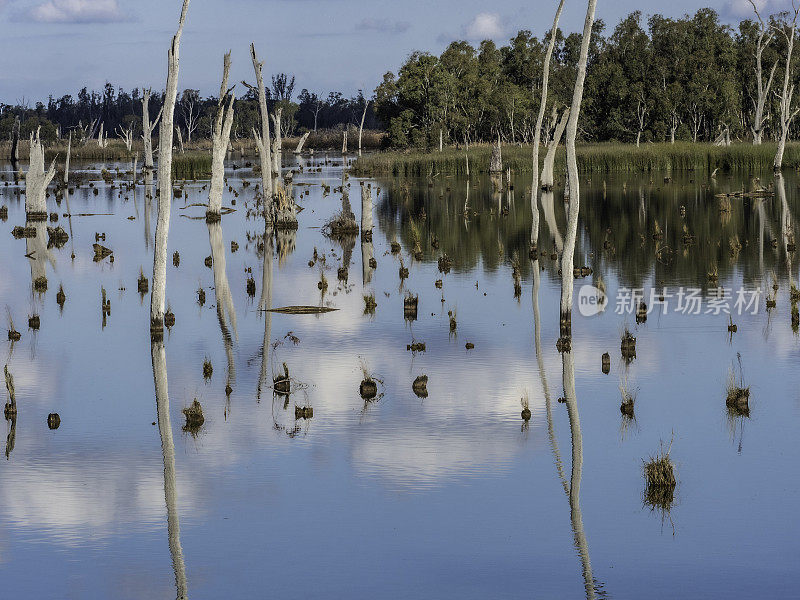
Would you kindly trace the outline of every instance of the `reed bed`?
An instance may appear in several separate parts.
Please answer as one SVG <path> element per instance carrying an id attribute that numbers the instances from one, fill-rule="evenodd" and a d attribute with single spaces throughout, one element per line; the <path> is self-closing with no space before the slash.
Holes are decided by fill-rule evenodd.
<path id="1" fill-rule="evenodd" d="M 760 171 L 771 169 L 776 149 L 775 144 L 768 143 L 757 146 L 741 142 L 727 147 L 720 147 L 705 143 L 682 142 L 673 144 L 645 144 L 638 148 L 634 145 L 610 143 L 583 145 L 577 147 L 577 163 L 580 171 L 586 173 L 609 172 L 638 173 L 649 172 L 690 171 L 713 172 L 716 168 L 723 172 L 742 171 Z M 473 145 L 469 150 L 452 147 L 439 152 L 407 151 L 382 152 L 362 157 L 354 161 L 353 170 L 358 175 L 428 176 L 438 173 L 466 175 L 468 154 L 470 172 L 488 172 L 491 155 L 491 145 Z M 503 166 L 520 174 L 532 171 L 532 152 L 530 146 L 502 146 Z M 800 168 L 800 143 L 787 144 L 784 160 L 784 168 Z M 556 169 L 565 172 L 565 151 L 562 146 L 556 157 Z"/>

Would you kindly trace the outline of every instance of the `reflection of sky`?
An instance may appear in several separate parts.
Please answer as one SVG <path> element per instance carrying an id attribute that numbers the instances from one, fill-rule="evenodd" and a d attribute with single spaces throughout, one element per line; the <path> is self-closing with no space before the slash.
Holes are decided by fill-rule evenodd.
<path id="1" fill-rule="evenodd" d="M 321 317 L 272 314 L 271 373 L 285 360 L 295 378 L 307 385 L 292 401 L 314 406 L 314 417 L 292 438 L 281 428 L 294 427 L 292 402 L 255 398 L 265 317 L 256 311 L 262 266 L 244 232 L 260 236 L 264 225 L 243 216 L 248 193 L 241 193 L 235 214 L 223 218 L 228 276 L 239 320 L 234 391 L 228 404 L 224 395 L 226 359 L 212 294 L 213 274 L 202 262 L 210 251 L 206 224 L 181 217 L 183 200 L 174 202 L 169 252 L 180 250 L 181 268 L 168 267 L 168 298 L 178 322 L 166 340 L 172 422 L 176 449 L 181 536 L 191 597 L 253 596 L 267 588 L 288 597 L 305 597 L 325 588 L 331 596 L 515 597 L 525 595 L 576 597 L 584 590 L 572 542 L 568 506 L 552 463 L 534 345 L 530 278 L 525 278 L 521 300 L 514 300 L 510 267 L 449 274 L 440 293 L 435 261 L 412 265 L 404 288 L 420 294 L 419 321 L 404 323 L 396 262 L 379 227 L 375 232 L 375 318 L 363 316 L 360 253 L 355 247 L 347 294 L 336 286 L 337 259 L 328 259 L 329 301 L 340 310 Z M 618 348 L 623 319 L 611 311 L 589 320 L 575 314 L 573 347 L 584 447 L 582 510 L 595 575 L 615 597 L 669 596 L 677 579 L 695 596 L 781 595 L 795 565 L 797 518 L 779 499 L 796 494 L 794 435 L 800 415 L 795 371 L 798 343 L 790 328 L 785 288 L 772 315 L 736 318 L 739 329 L 729 346 L 724 317 L 652 316 L 636 330 L 638 356 L 627 372 L 629 386 L 637 391 L 637 425 L 621 435 L 618 386 L 625 375 Z M 117 216 L 73 218 L 74 239 L 58 252 L 46 296 L 33 299 L 23 243 L 9 235 L 23 208 L 11 201 L 9 220 L 0 227 L 0 277 L 0 304 L 9 306 L 23 338 L 9 357 L 21 408 L 11 460 L 0 462 L 0 572 L 9 587 L 31 597 L 55 597 L 62 577 L 74 597 L 103 597 L 122 586 L 121 597 L 169 597 L 172 579 L 166 536 L 162 464 L 156 418 L 147 323 L 148 297 L 141 302 L 134 286 L 140 267 L 149 272 L 153 256 L 144 248 L 141 189 L 138 220 L 133 206 L 102 188 L 98 199 L 80 190 L 71 205 L 74 213 L 100 208 Z M 316 230 L 340 203 L 311 186 L 295 250 L 282 267 L 274 260 L 273 306 L 319 303 L 318 268 L 306 266 L 314 251 L 342 253 Z M 558 297 L 553 262 L 546 260 L 538 299 L 542 318 L 542 348 L 560 452 L 569 474 L 570 432 L 561 396 L 561 360 L 555 349 Z M 641 461 L 673 434 L 680 481 L 673 529 L 641 506 Z M 747 382 L 752 385 L 752 418 L 733 433 L 725 415 L 723 394 L 728 367 L 741 351 Z M 207 422 L 197 439 L 181 432 L 181 409 L 197 397 L 203 404 Z M 358 396 L 362 359 L 381 384 L 382 399 L 367 406 Z M 94 232 L 105 232 L 116 262 L 97 264 L 91 261 Z M 527 431 L 521 431 L 520 398 L 527 389 L 534 415 Z M 410 385 L 422 373 L 429 375 L 429 398 L 417 399 Z M 620 278 L 612 262 L 603 273 L 609 296 L 614 299 Z M 110 292 L 112 313 L 101 329 L 100 284 Z M 23 326 L 34 308 L 41 313 L 42 328 L 35 336 Z M 613 358 L 611 375 L 600 373 L 600 355 L 608 350 Z M 54 301 L 61 281 L 68 299 L 61 316 Z M 405 348 L 413 339 L 426 342 L 427 352 L 413 355 Z M 245 293 L 249 268 L 259 287 L 254 300 Z M 61 414 L 60 430 L 47 431 L 47 413 Z M 457 335 L 450 337 L 447 310 L 457 312 Z M 210 383 L 201 378 L 206 357 L 215 367 Z M 198 285 L 208 290 L 204 308 L 195 304 Z M 32 574 L 30 564 L 45 565 L 46 574 Z M 197 185 L 187 202 L 204 200 Z M 339 176 L 330 170 L 321 175 L 329 184 Z M 283 337 L 290 331 L 301 340 L 297 346 Z M 350 194 L 358 214 L 356 180 Z M 76 261 L 68 259 L 74 241 Z"/>

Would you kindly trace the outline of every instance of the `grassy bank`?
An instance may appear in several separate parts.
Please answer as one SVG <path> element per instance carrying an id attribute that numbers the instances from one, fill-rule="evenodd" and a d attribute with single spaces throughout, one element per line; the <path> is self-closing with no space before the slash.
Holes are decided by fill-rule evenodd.
<path id="1" fill-rule="evenodd" d="M 708 144 L 683 142 L 674 144 L 645 144 L 638 148 L 633 145 L 617 144 L 603 144 L 581 145 L 577 147 L 577 161 L 580 172 L 624 172 L 637 173 L 653 171 L 712 171 L 717 168 L 723 171 L 758 171 L 771 169 L 777 145 L 769 143 L 758 146 L 742 143 L 723 148 Z M 468 152 L 463 149 L 447 148 L 440 152 L 403 151 L 383 152 L 356 159 L 353 168 L 356 175 L 401 175 L 424 176 L 434 173 L 466 174 L 466 155 L 469 154 L 469 166 L 471 173 L 484 173 L 488 171 L 491 153 L 491 145 L 471 146 Z M 503 165 L 518 173 L 530 172 L 532 168 L 531 146 L 503 146 Z M 789 143 L 785 149 L 784 168 L 800 168 L 800 143 Z M 562 146 L 557 153 L 555 170 L 563 172 L 565 167 L 565 151 Z"/>

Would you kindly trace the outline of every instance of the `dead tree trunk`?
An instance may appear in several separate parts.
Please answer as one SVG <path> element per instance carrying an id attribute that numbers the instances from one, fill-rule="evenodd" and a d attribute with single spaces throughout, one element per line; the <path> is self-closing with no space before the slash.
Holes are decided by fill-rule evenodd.
<path id="1" fill-rule="evenodd" d="M 557 123 L 553 132 L 553 137 L 548 143 L 548 147 L 543 164 L 541 176 L 541 189 L 545 191 L 552 191 L 554 186 L 554 163 L 557 149 L 565 129 L 570 112 L 568 107 L 563 110 L 559 119 L 557 116 L 557 112 L 554 106 L 553 113 L 553 121 Z"/>
<path id="2" fill-rule="evenodd" d="M 281 129 L 282 111 L 282 107 L 276 107 L 274 112 L 271 116 L 273 122 L 274 132 L 274 141 L 272 157 L 273 159 L 273 175 L 276 179 L 276 184 L 280 185 L 281 174 L 282 170 L 282 133 Z"/>
<path id="3" fill-rule="evenodd" d="M 343 133 L 343 136 L 342 154 L 345 155 L 347 154 L 347 139 L 348 131 L 346 126 Z"/>
<path id="4" fill-rule="evenodd" d="M 586 15 L 571 108 L 566 128 L 567 167 L 570 195 L 567 229 L 561 263 L 562 277 L 562 285 L 560 311 L 561 336 L 571 338 L 571 315 L 572 305 L 574 256 L 580 203 L 579 180 L 575 146 L 587 64 L 589 48 L 597 0 L 589 0 Z"/>
<path id="5" fill-rule="evenodd" d="M 555 15 L 548 45 L 543 61 L 542 86 L 540 104 L 534 131 L 533 152 L 533 175 L 531 203 L 532 208 L 536 203 L 539 187 L 539 152 L 541 141 L 541 131 L 545 115 L 549 85 L 550 65 L 555 44 L 558 25 L 564 4 L 564 0 L 560 0 Z M 536 210 L 534 214 L 539 213 Z"/>
<path id="6" fill-rule="evenodd" d="M 758 19 L 759 27 L 755 56 L 756 63 L 755 68 L 757 97 L 754 101 L 754 116 L 752 128 L 753 140 L 753 145 L 761 145 L 764 123 L 764 109 L 778 64 L 776 60 L 772 67 L 765 86 L 763 79 L 762 55 L 764 50 L 771 42 L 775 33 L 765 24 L 754 1 L 749 0 Z"/>
<path id="7" fill-rule="evenodd" d="M 358 156 L 361 156 L 362 152 L 362 140 L 363 128 L 367 111 L 368 106 L 369 104 L 369 100 L 366 100 L 360 123 L 359 129 L 358 140 Z M 441 149 L 441 129 L 440 131 L 440 151 Z"/>
<path id="8" fill-rule="evenodd" d="M 491 157 L 490 162 L 490 174 L 498 174 L 502 175 L 503 170 L 502 165 L 502 154 L 500 140 L 499 135 L 497 141 L 492 149 Z"/>
<path id="9" fill-rule="evenodd" d="M 305 132 L 299 141 L 295 150 L 294 149 L 294 154 L 298 155 L 302 153 L 303 147 L 310 134 L 310 132 Z"/>
<path id="10" fill-rule="evenodd" d="M 55 174 L 55 160 L 51 165 L 49 169 L 45 172 L 44 148 L 41 141 L 38 127 L 35 134 L 31 134 L 30 143 L 29 169 L 26 175 L 26 197 L 25 202 L 27 219 L 31 221 L 46 220 L 48 215 L 46 201 L 47 188 Z"/>
<path id="11" fill-rule="evenodd" d="M 209 193 L 209 204 L 206 216 L 208 222 L 218 221 L 221 217 L 222 198 L 224 186 L 224 160 L 229 143 L 234 114 L 234 105 L 235 95 L 232 87 L 228 89 L 228 82 L 231 64 L 231 55 L 230 51 L 224 55 L 223 75 L 215 118 L 212 131 L 212 172 Z"/>
<path id="12" fill-rule="evenodd" d="M 272 174 L 272 163 L 270 142 L 269 121 L 270 117 L 268 112 L 262 71 L 263 63 L 258 60 L 254 44 L 251 42 L 251 56 L 255 73 L 257 84 L 261 122 L 261 130 L 259 134 L 254 128 L 253 132 L 260 156 L 261 162 L 264 209 L 265 217 L 271 225 L 274 220 L 274 190 Z"/>
<path id="13" fill-rule="evenodd" d="M 64 171 L 63 184 L 65 188 L 68 184 L 71 152 L 71 145 L 72 133 L 70 130 L 68 141 L 68 146 L 65 161 L 65 167 Z"/>
<path id="14" fill-rule="evenodd" d="M 13 125 L 12 129 L 11 152 L 10 159 L 15 170 L 16 170 L 16 166 L 19 160 L 19 142 L 21 122 L 18 116 L 16 116 Z"/>
<path id="15" fill-rule="evenodd" d="M 154 166 L 152 140 L 152 134 L 160 119 L 163 111 L 163 106 L 155 118 L 151 123 L 149 115 L 149 102 L 151 94 L 151 89 L 142 88 L 143 126 L 144 160 L 144 166 L 145 170 L 152 171 Z"/>
<path id="16" fill-rule="evenodd" d="M 163 336 L 164 316 L 166 296 L 167 247 L 173 191 L 172 186 L 172 151 L 174 120 L 174 112 L 178 86 L 180 41 L 188 10 L 190 0 L 184 0 L 181 12 L 177 31 L 168 50 L 168 69 L 164 107 L 159 133 L 158 192 L 158 214 L 156 226 L 150 316 L 151 324 L 151 337 L 159 341 Z"/>
<path id="17" fill-rule="evenodd" d="M 785 36 L 787 44 L 787 51 L 782 92 L 780 98 L 780 134 L 777 151 L 775 157 L 773 167 L 775 171 L 781 171 L 784 152 L 791 123 L 799 109 L 792 109 L 792 103 L 795 83 L 791 83 L 792 77 L 792 59 L 798 16 L 800 12 L 800 6 L 793 0 L 793 12 L 791 21 L 787 20 L 778 30 Z"/>

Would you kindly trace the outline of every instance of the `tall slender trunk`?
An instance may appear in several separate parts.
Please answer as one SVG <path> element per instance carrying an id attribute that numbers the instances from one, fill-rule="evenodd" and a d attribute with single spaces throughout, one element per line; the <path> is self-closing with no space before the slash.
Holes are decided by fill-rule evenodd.
<path id="1" fill-rule="evenodd" d="M 280 186 L 282 167 L 282 132 L 281 128 L 282 112 L 282 107 L 276 107 L 271 117 L 273 121 L 274 133 L 274 144 L 272 156 L 273 160 L 273 176 L 275 179 L 275 185 Z"/>
<path id="2" fill-rule="evenodd" d="M 572 306 L 574 257 L 580 202 L 579 181 L 575 147 L 578 123 L 582 101 L 588 54 L 597 0 L 589 0 L 587 9 L 579 58 L 577 66 L 577 73 L 570 113 L 566 128 L 566 143 L 567 163 L 570 197 L 566 238 L 561 262 L 562 278 L 562 287 L 560 311 L 562 336 L 571 337 L 571 314 Z"/>
<path id="3" fill-rule="evenodd" d="M 264 63 L 259 61 L 255 49 L 254 43 L 251 43 L 251 58 L 253 63 L 257 84 L 261 122 L 261 132 L 253 131 L 254 137 L 260 154 L 262 185 L 265 218 L 271 223 L 274 221 L 274 190 L 272 174 L 272 161 L 271 157 L 269 115 L 267 107 L 266 96 L 262 71 Z"/>
<path id="4" fill-rule="evenodd" d="M 559 1 L 550 33 L 550 38 L 543 62 L 541 98 L 534 131 L 532 162 L 533 162 L 533 179 L 531 189 L 531 206 L 534 217 L 534 229 L 531 234 L 531 250 L 535 251 L 538 238 L 538 212 L 537 201 L 539 190 L 539 153 L 541 141 L 541 130 L 546 109 L 549 86 L 550 65 L 555 44 L 558 25 L 564 4 L 564 0 Z"/>
<path id="5" fill-rule="evenodd" d="M 358 141 L 358 156 L 361 156 L 362 152 L 362 137 L 364 124 L 368 106 L 369 104 L 369 100 L 366 100 L 365 103 L 364 108 L 361 119 L 359 128 Z"/>
<path id="6" fill-rule="evenodd" d="M 231 64 L 231 55 L 230 51 L 224 55 L 223 75 L 217 107 L 217 112 L 214 119 L 212 131 L 212 171 L 209 189 L 209 203 L 206 215 L 207 220 L 219 220 L 221 214 L 222 200 L 224 185 L 224 161 L 230 141 L 230 132 L 233 124 L 235 95 L 232 89 L 228 90 L 228 82 Z"/>
<path id="7" fill-rule="evenodd" d="M 163 321 L 166 297 L 166 281 L 167 247 L 173 191 L 172 186 L 172 150 L 175 102 L 177 95 L 180 41 L 188 10 L 190 0 L 184 0 L 182 7 L 178 28 L 168 51 L 168 70 L 166 86 L 165 102 L 159 132 L 158 191 L 158 217 L 156 226 L 153 274 L 153 287 L 151 295 L 151 308 L 150 312 L 151 334 L 157 340 L 163 336 Z"/>
<path id="8" fill-rule="evenodd" d="M 789 24 L 789 34 L 782 30 L 787 42 L 787 51 L 782 92 L 780 98 L 780 136 L 778 142 L 778 146 L 773 165 L 774 171 L 780 171 L 782 167 L 783 157 L 791 123 L 798 110 L 792 110 L 792 104 L 794 89 L 794 83 L 791 83 L 792 77 L 792 57 L 798 17 L 800 13 L 800 5 L 793 10 L 793 19 Z"/>

